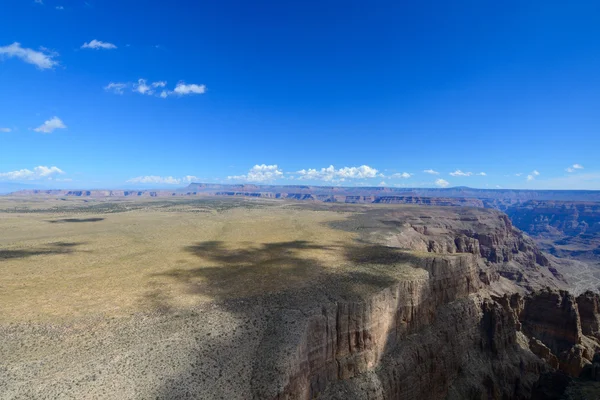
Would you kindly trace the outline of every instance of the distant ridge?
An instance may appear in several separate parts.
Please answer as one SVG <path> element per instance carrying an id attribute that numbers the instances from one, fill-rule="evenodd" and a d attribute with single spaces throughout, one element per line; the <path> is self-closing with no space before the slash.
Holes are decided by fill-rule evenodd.
<path id="1" fill-rule="evenodd" d="M 372 203 L 417 204 L 487 207 L 502 209 L 513 204 L 533 200 L 600 202 L 600 191 L 588 190 L 531 190 L 509 189 L 477 189 L 465 187 L 439 188 L 401 188 L 379 187 L 349 187 L 298 185 L 219 184 L 205 183 L 191 183 L 187 187 L 169 190 L 23 190 L 11 193 L 16 196 L 95 197 L 93 198 L 112 197 L 171 197 L 206 196 L 263 198 L 346 203 Z"/>
<path id="2" fill-rule="evenodd" d="M 379 196 L 386 194 L 404 196 L 466 198 L 491 199 L 509 199 L 517 201 L 535 200 L 580 201 L 600 201 L 600 190 L 539 190 L 517 189 L 478 189 L 461 186 L 448 188 L 413 188 L 371 187 L 329 186 L 289 185 L 227 184 L 192 183 L 185 188 L 177 190 L 185 192 L 208 193 L 220 191 L 257 193 L 297 193 L 319 195 L 346 195 Z"/>

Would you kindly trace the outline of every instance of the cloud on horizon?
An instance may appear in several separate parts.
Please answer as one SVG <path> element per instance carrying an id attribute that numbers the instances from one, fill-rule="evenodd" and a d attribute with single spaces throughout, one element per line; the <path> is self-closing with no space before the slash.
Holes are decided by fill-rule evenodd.
<path id="1" fill-rule="evenodd" d="M 389 178 L 401 178 L 406 179 L 410 178 L 413 174 L 405 172 L 401 172 L 403 173 L 396 173 L 389 176 Z"/>
<path id="2" fill-rule="evenodd" d="M 439 186 L 440 187 L 444 188 L 448 186 L 449 186 L 449 182 L 445 180 L 440 178 L 435 181 L 435 185 Z"/>
<path id="3" fill-rule="evenodd" d="M 528 174 L 526 180 L 529 182 L 535 180 L 536 177 L 540 175 L 540 172 L 536 171 L 538 170 L 534 170 L 530 173 L 532 174 Z"/>
<path id="4" fill-rule="evenodd" d="M 570 167 L 566 168 L 566 171 L 570 173 L 576 172 L 578 170 L 584 169 L 584 167 L 580 164 L 576 164 L 578 163 L 574 164 Z"/>
<path id="5" fill-rule="evenodd" d="M 227 177 L 228 180 L 242 181 L 255 182 L 269 182 L 283 177 L 284 175 L 283 171 L 276 164 L 272 165 L 261 164 L 259 165 L 257 164 L 249 170 L 247 174 Z"/>
<path id="6" fill-rule="evenodd" d="M 367 165 L 363 165 L 358 167 L 345 167 L 337 169 L 332 165 L 328 166 L 330 167 L 318 169 L 303 169 L 296 172 L 297 176 L 297 179 L 304 180 L 319 180 L 327 182 L 343 182 L 347 180 L 361 179 L 365 179 L 379 177 L 383 177 L 383 174 L 380 174 L 378 170 Z"/>
<path id="7" fill-rule="evenodd" d="M 32 180 L 51 179 L 55 176 L 65 174 L 65 172 L 59 168 L 55 166 L 48 167 L 46 166 L 39 166 L 32 169 L 34 170 L 24 169 L 7 172 L 0 172 L 0 180 L 8 180 L 12 181 L 21 180 Z"/>
<path id="8" fill-rule="evenodd" d="M 188 175 L 182 178 L 177 178 L 170 176 L 163 177 L 161 176 L 151 175 L 149 176 L 140 176 L 133 178 L 127 180 L 126 183 L 147 184 L 158 184 L 162 185 L 166 184 L 171 185 L 177 185 L 185 183 L 190 183 L 199 179 L 196 176 Z"/>

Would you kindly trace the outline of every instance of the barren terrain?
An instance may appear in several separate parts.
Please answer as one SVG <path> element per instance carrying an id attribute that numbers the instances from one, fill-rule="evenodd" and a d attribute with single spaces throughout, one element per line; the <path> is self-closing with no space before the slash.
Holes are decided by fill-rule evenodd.
<path id="1" fill-rule="evenodd" d="M 537 297 L 520 299 L 535 289 L 568 287 L 570 279 L 499 211 L 477 208 L 297 203 L 263 199 L 97 199 L 0 197 L 0 384 L 0 398 L 94 398 L 303 399 L 319 396 L 332 399 L 437 398 L 478 398 L 493 389 L 499 398 L 513 392 L 525 399 L 533 393 L 539 374 L 550 369 L 531 349 L 527 335 L 556 331 L 555 326 L 534 325 L 523 333 L 517 315 L 536 314 Z M 587 319 L 573 332 L 560 333 L 561 347 L 553 347 L 555 336 L 533 348 L 556 352 L 561 368 L 579 372 L 589 360 L 595 341 L 581 332 L 593 335 L 596 297 L 582 297 Z M 545 313 L 557 312 L 556 324 L 564 324 L 555 299 L 567 294 L 546 293 Z M 516 309 L 512 309 L 505 295 L 514 296 Z"/>

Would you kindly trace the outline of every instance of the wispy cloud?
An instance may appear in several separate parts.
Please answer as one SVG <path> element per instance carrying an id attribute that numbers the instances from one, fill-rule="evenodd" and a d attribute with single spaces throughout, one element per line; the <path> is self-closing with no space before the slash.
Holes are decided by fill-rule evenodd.
<path id="1" fill-rule="evenodd" d="M 112 92 L 116 94 L 123 94 L 125 89 L 129 86 L 125 83 L 118 83 L 112 82 L 103 88 L 107 91 Z"/>
<path id="2" fill-rule="evenodd" d="M 389 178 L 401 178 L 406 179 L 411 177 L 412 175 L 412 174 L 405 172 L 401 172 L 403 173 L 396 173 L 389 176 Z"/>
<path id="3" fill-rule="evenodd" d="M 7 57 L 9 58 L 14 57 L 20 59 L 25 62 L 36 66 L 40 69 L 51 69 L 59 64 L 53 59 L 58 56 L 58 53 L 50 51 L 44 48 L 38 51 L 28 48 L 23 48 L 19 42 L 15 42 L 7 46 L 0 47 L 0 57 Z"/>
<path id="4" fill-rule="evenodd" d="M 186 183 L 190 183 L 199 179 L 196 176 L 190 175 L 180 178 L 176 178 L 172 176 L 162 176 L 151 175 L 147 176 L 141 176 L 130 179 L 126 181 L 127 183 L 146 184 L 158 184 L 162 185 L 164 184 L 173 185 L 177 185 Z"/>
<path id="5" fill-rule="evenodd" d="M 456 170 L 456 171 L 449 173 L 451 176 L 455 177 L 460 176 L 467 177 L 473 175 L 473 173 L 471 172 L 464 172 L 459 169 Z"/>
<path id="6" fill-rule="evenodd" d="M 576 172 L 578 170 L 584 169 L 584 167 L 580 164 L 574 164 L 570 167 L 566 168 L 566 171 L 570 173 Z"/>
<path id="7" fill-rule="evenodd" d="M 60 10 L 64 10 L 64 7 L 62 6 L 56 6 L 55 9 Z"/>
<path id="8" fill-rule="evenodd" d="M 449 182 L 445 180 L 440 178 L 435 181 L 435 184 L 440 187 L 444 187 L 442 188 L 449 186 Z"/>
<path id="9" fill-rule="evenodd" d="M 1 129 L 0 127 L 0 132 L 7 133 L 12 131 L 12 129 L 10 128 L 2 127 Z"/>
<path id="10" fill-rule="evenodd" d="M 0 180 L 30 180 L 51 179 L 57 175 L 64 174 L 64 171 L 55 166 L 48 167 L 46 166 L 39 166 L 32 169 L 34 170 L 24 169 L 13 171 L 0 173 Z"/>
<path id="11" fill-rule="evenodd" d="M 111 49 L 115 49 L 118 47 L 112 43 L 106 42 L 101 41 L 94 39 L 89 42 L 84 43 L 81 47 L 83 49 L 104 49 L 108 50 Z"/>
<path id="12" fill-rule="evenodd" d="M 540 172 L 536 170 L 534 170 L 529 174 L 528 174 L 526 179 L 527 181 L 531 181 L 535 180 L 536 177 L 540 175 Z"/>
<path id="13" fill-rule="evenodd" d="M 57 129 L 63 129 L 67 128 L 67 127 L 60 118 L 59 118 L 55 116 L 50 119 L 46 121 L 40 126 L 39 127 L 34 129 L 34 131 L 44 133 L 50 133 Z"/>
<path id="14" fill-rule="evenodd" d="M 148 86 L 145 79 L 139 79 L 137 83 L 133 85 L 133 90 L 141 94 L 145 94 L 149 95 L 153 94 L 153 91 L 149 85 Z"/>
<path id="15" fill-rule="evenodd" d="M 141 78 L 136 82 L 111 82 L 103 89 L 114 94 L 124 94 L 126 89 L 131 89 L 132 92 L 147 95 L 151 95 L 162 98 L 166 98 L 172 96 L 183 96 L 197 94 L 202 94 L 206 92 L 206 87 L 205 85 L 178 83 L 173 90 L 166 89 L 167 81 L 157 81 L 149 83 L 146 79 Z M 155 89 L 163 89 L 158 92 Z"/>
<path id="16" fill-rule="evenodd" d="M 348 179 L 365 179 L 379 177 L 383 176 L 378 170 L 367 165 L 363 165 L 358 167 L 345 167 L 337 169 L 332 165 L 328 166 L 330 167 L 318 169 L 303 169 L 296 172 L 298 179 L 305 180 L 320 180 L 330 182 L 338 181 L 342 182 Z"/>
<path id="17" fill-rule="evenodd" d="M 232 180 L 254 182 L 266 182 L 273 181 L 280 178 L 284 176 L 283 170 L 280 169 L 277 164 L 272 165 L 268 165 L 264 164 L 259 165 L 257 164 L 249 170 L 247 174 L 234 176 L 228 176 L 227 179 Z"/>
<path id="18" fill-rule="evenodd" d="M 132 178 L 126 181 L 128 183 L 156 184 L 180 184 L 180 180 L 171 176 L 166 177 L 156 176 L 140 176 L 138 177 Z"/>
<path id="19" fill-rule="evenodd" d="M 439 175 L 439 172 L 432 169 L 426 169 L 428 170 L 424 170 L 423 172 L 429 174 L 435 175 Z"/>
<path id="20" fill-rule="evenodd" d="M 192 84 L 186 84 L 183 82 L 179 82 L 176 86 L 173 92 L 178 95 L 201 94 L 205 93 L 206 91 L 206 86 L 204 85 Z"/>

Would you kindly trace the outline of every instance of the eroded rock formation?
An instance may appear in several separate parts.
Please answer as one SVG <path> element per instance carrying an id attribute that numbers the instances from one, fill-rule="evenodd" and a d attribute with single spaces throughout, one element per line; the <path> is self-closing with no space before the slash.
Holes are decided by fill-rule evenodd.
<path id="1" fill-rule="evenodd" d="M 597 339 L 600 297 L 594 293 L 588 292 L 576 298 L 563 289 L 564 279 L 530 239 L 514 228 L 506 216 L 496 212 L 484 213 L 477 211 L 475 216 L 467 212 L 449 219 L 437 218 L 420 224 L 413 214 L 384 213 L 378 222 L 392 228 L 381 234 L 379 223 L 364 229 L 363 238 L 378 235 L 397 247 L 431 254 L 411 261 L 429 273 L 426 279 L 403 281 L 359 302 L 338 302 L 324 306 L 320 314 L 309 319 L 304 336 L 293 353 L 293 359 L 299 361 L 294 368 L 288 368 L 277 386 L 262 386 L 255 394 L 256 398 L 290 399 L 295 398 L 368 399 L 476 399 L 531 398 L 540 394 L 540 377 L 559 371 L 576 378 L 584 369 L 588 370 L 600 343 Z M 370 212 L 367 218 L 378 218 Z"/>

